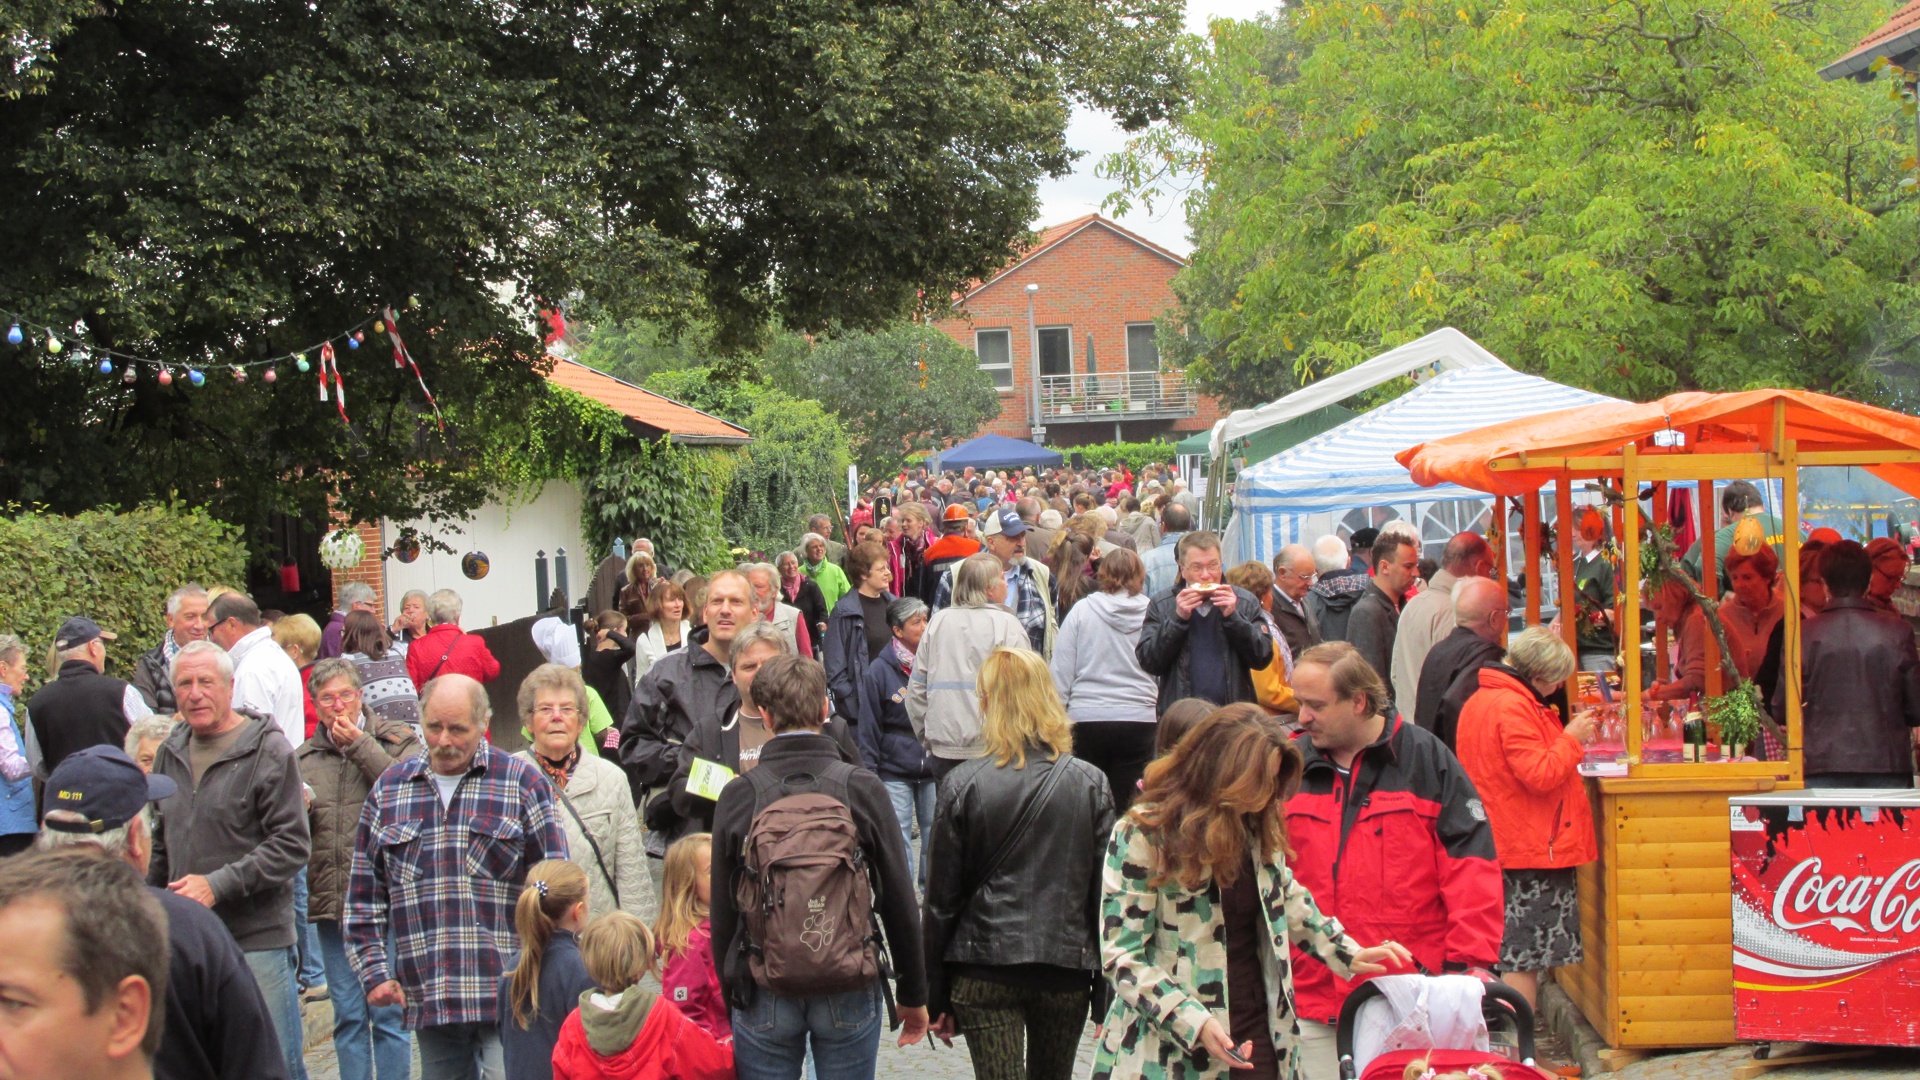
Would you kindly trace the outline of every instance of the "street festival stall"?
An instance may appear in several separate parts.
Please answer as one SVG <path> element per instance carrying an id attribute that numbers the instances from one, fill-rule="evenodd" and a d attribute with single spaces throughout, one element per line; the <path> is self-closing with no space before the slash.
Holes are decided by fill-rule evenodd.
<path id="1" fill-rule="evenodd" d="M 1896 1010 L 1869 1006 L 1875 996 L 1920 979 L 1920 841 L 1910 792 L 1820 792 L 1828 803 L 1855 806 L 1851 815 L 1816 809 L 1819 837 L 1772 826 L 1803 823 L 1819 797 L 1784 794 L 1803 785 L 1799 595 L 1800 504 L 1797 468 L 1858 465 L 1909 494 L 1920 494 L 1920 419 L 1807 391 L 1765 390 L 1730 394 L 1684 393 L 1649 404 L 1602 405 L 1544 414 L 1425 443 L 1398 456 L 1421 484 L 1453 483 L 1496 496 L 1495 520 L 1505 520 L 1504 500 L 1520 496 L 1528 555 L 1527 616 L 1537 622 L 1540 602 L 1538 492 L 1551 483 L 1564 522 L 1576 487 L 1600 485 L 1609 495 L 1623 548 L 1621 636 L 1624 674 L 1620 691 L 1582 681 L 1577 704 L 1613 717 L 1588 755 L 1589 779 L 1600 857 L 1578 873 L 1585 960 L 1555 976 L 1622 1062 L 1654 1048 L 1720 1045 L 1746 1038 L 1795 1038 L 1896 1045 L 1919 1043 L 1903 989 Z M 1698 480 L 1699 521 L 1716 521 L 1714 480 L 1732 477 L 1777 478 L 1783 487 L 1785 759 L 1761 760 L 1732 746 L 1692 747 L 1705 725 L 1641 702 L 1641 583 L 1649 569 L 1669 570 L 1677 555 L 1663 538 L 1669 481 Z M 1746 688 L 1728 686 L 1710 634 L 1705 714 L 1751 729 L 1753 717 L 1722 710 Z M 1563 611 L 1574 611 L 1570 544 L 1557 544 Z M 1656 625 L 1655 663 L 1666 677 L 1665 627 Z M 1652 527 L 1643 533 L 1643 484 L 1651 484 Z M 1706 528 L 1701 565 L 1714 566 L 1714 532 Z M 1853 824 L 1871 829 L 1836 845 L 1832 834 Z M 1835 985 L 1870 973 L 1875 977 L 1835 994 Z M 1810 860 L 1823 842 L 1828 864 Z M 1574 645 L 1575 620 L 1562 625 Z"/>

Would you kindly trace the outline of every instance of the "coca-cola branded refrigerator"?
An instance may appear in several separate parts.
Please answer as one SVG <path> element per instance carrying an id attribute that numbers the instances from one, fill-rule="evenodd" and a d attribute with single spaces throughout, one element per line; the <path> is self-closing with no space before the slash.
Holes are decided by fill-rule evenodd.
<path id="1" fill-rule="evenodd" d="M 1736 1030 L 1742 1040 L 1812 1041 L 1862 1045 L 1920 1047 L 1920 791 L 1851 789 L 1783 792 L 1731 798 L 1732 908 Z"/>

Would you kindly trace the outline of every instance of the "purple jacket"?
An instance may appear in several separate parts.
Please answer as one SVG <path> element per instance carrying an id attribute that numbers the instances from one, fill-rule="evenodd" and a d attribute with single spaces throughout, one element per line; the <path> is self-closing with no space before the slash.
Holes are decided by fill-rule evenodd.
<path id="1" fill-rule="evenodd" d="M 323 629 L 322 640 L 317 659 L 335 658 L 343 655 L 343 636 L 346 613 L 341 611 L 334 611 Z"/>

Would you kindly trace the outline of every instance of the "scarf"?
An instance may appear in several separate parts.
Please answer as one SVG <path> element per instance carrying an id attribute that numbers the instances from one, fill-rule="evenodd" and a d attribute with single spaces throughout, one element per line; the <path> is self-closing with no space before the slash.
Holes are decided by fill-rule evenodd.
<path id="1" fill-rule="evenodd" d="M 889 651 L 894 662 L 899 665 L 903 673 L 910 675 L 915 657 L 914 652 L 906 648 L 900 639 L 896 637 L 889 643 Z"/>
<path id="2" fill-rule="evenodd" d="M 169 663 L 180 650 L 181 646 L 177 645 L 170 629 L 164 633 L 162 643 L 161 643 L 163 659 Z"/>
<path id="3" fill-rule="evenodd" d="M 797 598 L 801 585 L 808 579 L 803 575 L 794 578 L 790 584 L 784 580 L 781 583 L 781 588 L 789 603 L 793 604 L 797 602 Z"/>
<path id="4" fill-rule="evenodd" d="M 542 772 L 558 791 L 564 791 L 571 776 L 581 758 L 581 748 L 576 740 L 567 758 L 559 762 L 552 761 L 536 750 L 533 755 Z"/>

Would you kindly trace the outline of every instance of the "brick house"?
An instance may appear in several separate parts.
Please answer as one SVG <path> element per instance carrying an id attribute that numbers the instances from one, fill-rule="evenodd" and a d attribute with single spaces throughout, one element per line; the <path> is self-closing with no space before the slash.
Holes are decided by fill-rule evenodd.
<path id="1" fill-rule="evenodd" d="M 1170 280 L 1186 264 L 1181 257 L 1096 214 L 1046 228 L 1026 251 L 1000 272 L 974 285 L 957 300 L 953 314 L 933 324 L 974 352 L 1001 392 L 1001 411 L 982 431 L 1066 447 L 1113 440 L 1176 439 L 1211 426 L 1219 415 L 1218 402 L 1188 390 L 1183 372 L 1161 370 L 1153 320 L 1175 302 Z M 1035 385 L 1033 355 L 1037 344 L 1040 378 Z M 1036 399 L 1043 432 L 1035 433 Z"/>

